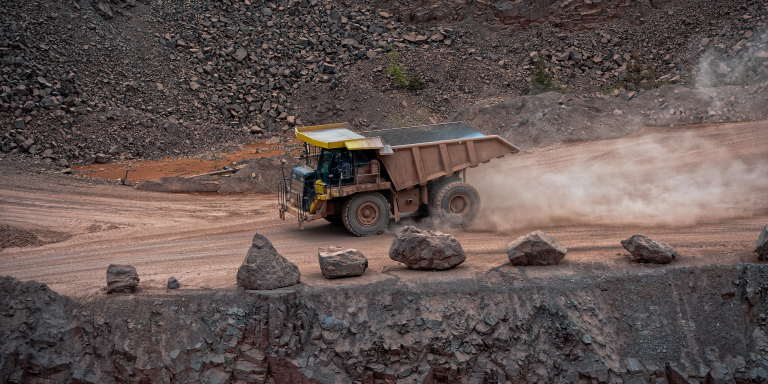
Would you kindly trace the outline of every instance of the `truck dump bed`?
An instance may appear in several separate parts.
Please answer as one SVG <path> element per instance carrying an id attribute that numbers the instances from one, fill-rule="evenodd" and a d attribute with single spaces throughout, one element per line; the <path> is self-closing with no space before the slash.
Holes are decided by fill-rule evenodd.
<path id="1" fill-rule="evenodd" d="M 440 124 L 361 132 L 362 136 L 369 138 L 381 138 L 388 147 L 379 150 L 380 157 L 396 190 L 407 189 L 416 185 L 424 185 L 429 181 L 501 157 L 519 152 L 518 148 L 498 136 L 484 136 L 462 122 Z"/>

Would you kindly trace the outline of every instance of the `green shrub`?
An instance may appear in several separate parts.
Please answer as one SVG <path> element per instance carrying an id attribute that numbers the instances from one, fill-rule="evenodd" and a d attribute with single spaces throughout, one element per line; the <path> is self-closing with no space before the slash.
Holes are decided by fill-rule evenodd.
<path id="1" fill-rule="evenodd" d="M 658 76 L 655 65 L 651 62 L 644 59 L 636 52 L 631 53 L 631 58 L 627 65 L 626 70 L 627 74 L 624 80 L 626 89 L 637 91 L 644 89 L 656 88 L 662 84 L 656 81 L 657 76 Z"/>
<path id="2" fill-rule="evenodd" d="M 426 85 L 418 72 L 414 72 L 409 78 L 405 73 L 399 62 L 399 54 L 396 50 L 392 49 L 386 55 L 391 65 L 385 70 L 392 78 L 394 84 L 398 87 L 403 88 L 407 88 L 411 90 L 419 90 L 424 89 Z"/>
<path id="3" fill-rule="evenodd" d="M 563 93 L 565 93 L 565 87 L 562 86 L 560 82 L 555 79 L 553 75 L 548 69 L 543 59 L 539 58 L 536 65 L 532 68 L 532 76 L 530 92 L 531 95 L 535 95 L 552 91 Z"/>
<path id="4" fill-rule="evenodd" d="M 409 82 L 408 83 L 408 88 L 412 90 L 421 90 L 425 88 L 425 83 L 422 79 L 419 73 L 415 72 L 416 73 L 413 73 Z"/>

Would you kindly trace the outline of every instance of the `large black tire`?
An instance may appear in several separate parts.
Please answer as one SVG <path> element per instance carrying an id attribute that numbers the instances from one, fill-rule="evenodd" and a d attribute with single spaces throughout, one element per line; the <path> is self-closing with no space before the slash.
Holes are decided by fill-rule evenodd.
<path id="1" fill-rule="evenodd" d="M 352 233 L 358 236 L 373 236 L 382 233 L 388 224 L 390 217 L 390 211 L 388 201 L 379 193 L 371 192 L 351 196 L 343 205 L 341 217 L 346 228 Z"/>
<path id="2" fill-rule="evenodd" d="M 455 182 L 460 182 L 461 178 L 455 175 L 451 175 L 449 176 L 445 176 L 433 181 L 429 182 L 428 186 L 428 201 L 432 201 L 433 193 L 440 190 L 446 185 Z M 431 216 L 431 211 L 430 204 L 421 204 L 418 210 L 418 216 L 423 217 L 427 216 Z"/>
<path id="3" fill-rule="evenodd" d="M 453 227 L 461 227 L 470 224 L 475 218 L 479 210 L 480 200 L 477 192 L 473 187 L 466 183 L 459 181 L 455 181 L 443 185 L 430 191 L 429 202 L 429 215 L 446 223 Z"/>

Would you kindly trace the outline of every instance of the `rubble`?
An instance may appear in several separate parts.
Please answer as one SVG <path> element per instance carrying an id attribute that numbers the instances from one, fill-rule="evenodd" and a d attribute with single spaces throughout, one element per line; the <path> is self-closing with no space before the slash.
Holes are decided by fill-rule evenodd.
<path id="1" fill-rule="evenodd" d="M 641 234 L 636 234 L 627 239 L 621 241 L 621 245 L 631 254 L 630 260 L 634 262 L 647 263 L 668 264 L 676 257 L 678 257 L 677 253 L 674 248 L 663 242 L 657 242 L 652 240 L 646 236 Z"/>
<path id="2" fill-rule="evenodd" d="M 507 245 L 507 254 L 512 265 L 520 266 L 527 265 L 535 265 L 542 266 L 558 264 L 566 255 L 568 251 L 565 247 L 552 236 L 542 231 L 537 231 L 524 235 Z"/>
<path id="3" fill-rule="evenodd" d="M 497 268 L 493 278 L 472 277 L 433 284 L 419 284 L 416 290 L 393 281 L 330 289 L 307 286 L 299 290 L 247 292 L 222 290 L 155 296 L 69 298 L 52 291 L 44 284 L 0 277 L 0 376 L 6 382 L 32 382 L 68 376 L 81 382 L 121 382 L 130 371 L 136 381 L 194 383 L 210 381 L 238 380 L 255 383 L 344 382 L 400 381 L 405 383 L 446 382 L 643 382 L 758 382 L 767 377 L 768 335 L 763 329 L 767 311 L 765 300 L 751 303 L 742 289 L 723 299 L 718 295 L 736 282 L 763 281 L 768 274 L 766 265 L 749 265 L 670 268 L 660 273 L 636 275 L 615 274 L 608 266 L 565 279 L 543 280 L 519 274 L 517 268 Z M 715 296 L 723 305 L 710 305 Z M 735 334 L 746 342 L 732 342 Z M 696 289 L 690 289 L 689 281 L 696 281 Z M 691 359 L 708 364 L 690 364 Z M 687 358 L 678 352 L 691 351 Z"/>
<path id="4" fill-rule="evenodd" d="M 367 3 L 347 7 L 323 0 L 304 5 L 291 0 L 265 8 L 255 3 L 193 2 L 183 7 L 168 2 L 134 3 L 123 8 L 104 1 L 84 7 L 61 3 L 57 12 L 22 2 L 10 5 L 0 29 L 3 42 L 0 53 L 0 120 L 4 127 L 0 148 L 19 157 L 78 164 L 101 153 L 115 161 L 198 154 L 215 146 L 249 142 L 287 132 L 295 125 L 347 120 L 359 128 L 391 126 L 388 116 L 399 111 L 401 98 L 409 102 L 408 114 L 422 108 L 429 118 L 444 119 L 458 108 L 479 99 L 518 97 L 528 92 L 531 64 L 542 57 L 571 95 L 588 98 L 613 87 L 627 75 L 628 58 L 635 51 L 655 63 L 659 84 L 691 83 L 702 76 L 700 61 L 729 68 L 721 75 L 713 71 L 714 84 L 735 84 L 738 78 L 749 78 L 754 85 L 768 80 L 763 33 L 767 8 L 758 4 L 743 9 L 737 4 L 714 5 L 703 1 L 668 4 L 655 10 L 640 4 L 619 8 L 614 0 L 598 5 L 581 2 L 564 3 L 555 13 L 520 13 L 515 6 L 491 3 L 478 6 L 473 17 L 482 21 L 479 26 L 426 24 L 468 17 L 469 7 L 436 1 L 416 4 L 389 1 L 377 10 Z M 643 116 L 652 125 L 687 124 L 758 119 L 764 106 L 723 105 L 701 110 Z M 401 52 L 409 71 L 420 72 L 428 86 L 423 92 L 401 92 L 392 88 L 386 72 L 374 68 L 388 64 L 383 54 L 394 48 Z M 570 140 L 601 135 L 599 128 L 584 126 L 565 133 Z M 141 21 L 146 28 L 124 30 L 123 20 Z M 358 91 L 360 83 L 376 90 L 370 94 Z M 35 143 L 22 145 L 14 139 L 19 135 Z M 321 97 L 333 90 L 333 101 Z M 616 127 L 622 121 L 606 121 Z M 123 60 L 136 64 L 127 68 Z"/>
<path id="5" fill-rule="evenodd" d="M 361 276 L 368 266 L 368 260 L 363 254 L 355 249 L 348 249 L 335 246 L 331 246 L 326 248 L 320 248 L 318 251 L 318 259 L 322 274 L 326 278 L 330 279 L 335 278 Z"/>
<path id="6" fill-rule="evenodd" d="M 758 238 L 755 246 L 754 251 L 758 256 L 760 260 L 768 260 L 768 224 L 762 230 Z"/>
<path id="7" fill-rule="evenodd" d="M 244 289 L 255 290 L 268 290 L 291 286 L 299 283 L 300 279 L 300 273 L 297 266 L 286 259 L 277 252 L 269 240 L 262 235 L 256 233 L 253 238 L 251 246 L 242 264 L 237 271 L 237 284 Z"/>
<path id="8" fill-rule="evenodd" d="M 134 292 L 140 281 L 136 269 L 130 265 L 120 265 L 110 264 L 106 272 L 107 293 L 124 292 Z"/>
<path id="9" fill-rule="evenodd" d="M 452 268 L 461 264 L 466 260 L 466 256 L 459 242 L 452 235 L 443 233 L 438 231 L 420 230 L 412 226 L 404 226 L 397 234 L 391 245 L 389 252 L 390 259 L 400 262 L 413 269 L 426 269 L 443 270 Z"/>

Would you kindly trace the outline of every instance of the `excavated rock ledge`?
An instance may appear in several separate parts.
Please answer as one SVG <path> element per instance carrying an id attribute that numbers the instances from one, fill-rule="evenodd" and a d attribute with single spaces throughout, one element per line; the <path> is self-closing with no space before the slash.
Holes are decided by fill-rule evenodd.
<path id="1" fill-rule="evenodd" d="M 417 290 L 402 284 L 395 276 L 376 283 L 338 290 L 304 285 L 273 291 L 164 291 L 100 296 L 80 301 L 54 293 L 44 284 L 0 278 L 0 381 L 14 383 L 41 382 L 109 383 L 116 382 L 243 382 L 306 383 L 371 383 L 376 382 L 433 383 L 579 382 L 608 383 L 765 382 L 768 377 L 768 335 L 765 330 L 768 265 L 748 264 L 694 268 L 649 268 L 647 273 L 630 276 L 597 267 L 567 276 L 543 280 L 532 277 L 538 269 L 501 266 L 473 279 L 419 285 Z"/>

